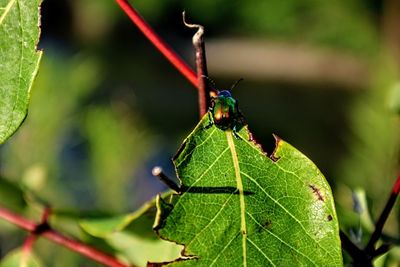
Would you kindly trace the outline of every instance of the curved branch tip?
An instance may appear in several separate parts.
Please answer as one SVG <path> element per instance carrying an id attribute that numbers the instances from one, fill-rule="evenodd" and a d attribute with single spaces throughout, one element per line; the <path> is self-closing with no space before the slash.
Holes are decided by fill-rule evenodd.
<path id="1" fill-rule="evenodd" d="M 204 28 L 202 25 L 198 24 L 188 23 L 186 19 L 186 14 L 185 9 L 182 13 L 183 22 L 186 27 L 191 28 L 196 28 L 198 29 L 196 33 L 193 36 L 193 42 L 194 44 L 199 43 L 204 34 Z"/>

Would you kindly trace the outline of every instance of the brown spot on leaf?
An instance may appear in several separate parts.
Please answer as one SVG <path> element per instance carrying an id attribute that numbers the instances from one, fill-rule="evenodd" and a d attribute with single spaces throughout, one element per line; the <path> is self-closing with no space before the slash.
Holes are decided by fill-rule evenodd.
<path id="1" fill-rule="evenodd" d="M 334 218 L 330 215 L 328 215 L 327 218 L 328 221 L 332 221 L 333 219 Z"/>
<path id="2" fill-rule="evenodd" d="M 259 143 L 258 142 L 255 137 L 253 133 L 248 129 L 247 130 L 249 137 L 249 139 L 248 140 L 254 144 L 261 152 L 267 156 L 268 156 L 268 153 L 264 150 L 263 146 Z"/>
<path id="3" fill-rule="evenodd" d="M 273 135 L 273 136 L 275 140 L 275 146 L 273 151 L 270 156 L 270 159 L 274 162 L 278 161 L 280 157 L 276 155 L 280 141 L 281 141 L 281 138 L 278 136 L 274 134 Z"/>
<path id="4" fill-rule="evenodd" d="M 272 227 L 272 221 L 270 219 L 267 219 L 260 221 L 260 224 L 258 228 L 257 229 L 258 233 L 260 233 L 266 230 L 270 230 Z"/>
<path id="5" fill-rule="evenodd" d="M 318 200 L 323 201 L 324 201 L 324 197 L 319 188 L 318 188 L 314 185 L 310 184 L 309 186 L 312 190 L 314 194 L 317 198 Z"/>
<path id="6" fill-rule="evenodd" d="M 186 261 L 193 260 L 191 261 L 198 260 L 198 258 L 196 257 L 191 257 L 187 258 L 180 258 L 173 260 L 175 261 L 158 262 L 149 262 L 147 263 L 147 267 L 160 267 L 174 264 L 175 263 Z"/>
<path id="7" fill-rule="evenodd" d="M 147 267 L 158 267 L 162 266 L 166 264 L 169 264 L 167 263 L 158 263 L 148 262 L 147 265 Z"/>
<path id="8" fill-rule="evenodd" d="M 249 141 L 252 142 L 255 140 L 254 137 L 253 133 L 249 131 Z"/>
<path id="9" fill-rule="evenodd" d="M 269 219 L 265 220 L 262 224 L 263 228 L 267 229 L 271 229 L 272 225 L 272 221 Z"/>

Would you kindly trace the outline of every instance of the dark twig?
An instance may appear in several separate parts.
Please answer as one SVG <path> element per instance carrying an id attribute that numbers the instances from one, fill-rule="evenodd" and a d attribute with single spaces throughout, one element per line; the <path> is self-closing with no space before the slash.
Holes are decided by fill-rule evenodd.
<path id="1" fill-rule="evenodd" d="M 382 245 L 374 251 L 374 253 L 373 257 L 378 257 L 384 254 L 391 249 L 393 245 L 388 243 L 386 243 Z"/>
<path id="2" fill-rule="evenodd" d="M 23 246 L 22 246 L 24 254 L 30 254 L 33 248 L 34 243 L 40 235 L 42 233 L 50 229 L 48 222 L 48 220 L 51 210 L 49 207 L 46 207 L 43 212 L 42 216 L 41 221 L 40 223 L 36 225 L 33 231 L 30 231 L 30 233 L 24 242 Z"/>
<path id="3" fill-rule="evenodd" d="M 347 251 L 352 257 L 354 259 L 363 257 L 363 251 L 351 241 L 349 237 L 341 230 L 340 231 L 340 236 L 342 247 L 345 251 Z"/>
<path id="4" fill-rule="evenodd" d="M 387 242 L 376 249 L 375 245 L 382 235 L 382 231 L 388 217 L 393 207 L 400 192 L 400 176 L 398 176 L 396 181 L 393 186 L 392 191 L 384 208 L 375 225 L 375 229 L 371 236 L 369 241 L 365 248 L 363 249 L 358 248 L 348 237 L 343 231 L 340 231 L 340 235 L 343 249 L 349 253 L 353 260 L 354 266 L 373 266 L 372 263 L 375 258 L 387 252 L 391 248 L 392 244 Z"/>
<path id="5" fill-rule="evenodd" d="M 166 185 L 171 189 L 178 193 L 182 192 L 181 191 L 181 188 L 173 181 L 168 177 L 166 176 L 161 167 L 157 166 L 152 169 L 152 175 L 157 177 Z"/>
<path id="6" fill-rule="evenodd" d="M 106 266 L 115 267 L 128 267 L 129 265 L 124 264 L 119 261 L 115 258 L 102 252 L 95 249 L 89 246 L 67 237 L 59 233 L 52 229 L 48 225 L 47 229 L 38 230 L 42 224 L 44 218 L 46 222 L 49 211 L 45 211 L 41 223 L 37 224 L 4 208 L 0 207 L 0 218 L 1 218 L 23 229 L 35 234 L 46 238 L 50 240 L 74 251 L 82 255 Z M 31 234 L 25 242 L 24 246 L 32 246 L 34 239 Z"/>
<path id="7" fill-rule="evenodd" d="M 340 235 L 342 246 L 343 249 L 348 252 L 348 254 L 352 257 L 353 261 L 353 265 L 351 266 L 360 267 L 373 267 L 372 263 L 373 257 L 369 255 L 363 250 L 356 246 L 342 230 L 340 230 Z"/>
<path id="8" fill-rule="evenodd" d="M 370 255 L 374 253 L 375 249 L 376 242 L 377 242 L 382 234 L 382 231 L 385 223 L 394 205 L 399 194 L 400 188 L 400 176 L 399 176 L 394 184 L 392 191 L 384 208 L 375 225 L 375 229 L 371 236 L 369 241 L 365 249 L 366 252 Z"/>
<path id="9" fill-rule="evenodd" d="M 140 15 L 128 2 L 127 0 L 116 0 L 117 3 L 132 21 L 152 44 L 174 65 L 176 69 L 182 73 L 185 78 L 197 88 L 198 88 L 198 80 L 196 74 L 183 60 L 170 46 L 168 46 L 150 26 Z"/>
<path id="10" fill-rule="evenodd" d="M 198 93 L 200 113 L 200 119 L 207 113 L 210 103 L 210 88 L 208 84 L 208 74 L 206 58 L 205 45 L 203 35 L 204 37 L 204 29 L 203 25 L 187 23 L 185 15 L 185 10 L 182 15 L 183 15 L 183 21 L 185 25 L 190 28 L 196 28 L 197 32 L 193 36 L 192 40 L 195 51 L 196 67 L 199 93 Z"/>

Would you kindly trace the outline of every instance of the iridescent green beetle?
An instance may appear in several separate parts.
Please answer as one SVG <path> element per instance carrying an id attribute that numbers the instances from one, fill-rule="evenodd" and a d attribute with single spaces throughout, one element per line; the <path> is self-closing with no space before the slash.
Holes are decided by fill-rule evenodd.
<path id="1" fill-rule="evenodd" d="M 211 123 L 211 125 L 214 124 L 222 130 L 226 130 L 230 129 L 233 133 L 236 138 L 240 138 L 238 137 L 237 132 L 243 124 L 243 117 L 238 107 L 238 101 L 232 97 L 231 91 L 234 87 L 241 79 L 232 86 L 230 90 L 219 90 L 217 96 L 212 98 L 210 107 L 209 112 L 209 116 Z"/>

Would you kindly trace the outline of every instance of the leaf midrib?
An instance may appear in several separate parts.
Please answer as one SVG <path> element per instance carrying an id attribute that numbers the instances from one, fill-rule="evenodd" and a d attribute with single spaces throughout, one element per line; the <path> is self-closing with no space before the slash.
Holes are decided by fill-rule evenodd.
<path id="1" fill-rule="evenodd" d="M 228 131 L 225 131 L 229 147 L 231 152 L 233 164 L 234 165 L 235 175 L 237 184 L 237 188 L 239 192 L 240 205 L 241 225 L 242 243 L 243 265 L 245 267 L 247 266 L 247 231 L 245 213 L 245 206 L 244 191 L 240 168 L 237 154 L 236 149 L 233 138 L 233 134 L 232 131 L 226 130 Z"/>
<path id="2" fill-rule="evenodd" d="M 15 2 L 16 2 L 16 0 L 13 0 L 9 1 L 9 2 L 4 9 L 4 13 L 1 15 L 0 20 L 0 25 L 2 24 L 6 16 L 7 16 Z"/>

